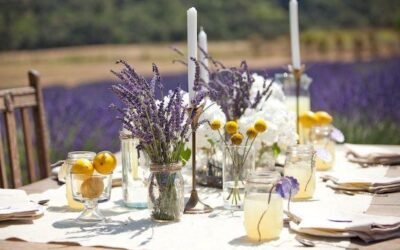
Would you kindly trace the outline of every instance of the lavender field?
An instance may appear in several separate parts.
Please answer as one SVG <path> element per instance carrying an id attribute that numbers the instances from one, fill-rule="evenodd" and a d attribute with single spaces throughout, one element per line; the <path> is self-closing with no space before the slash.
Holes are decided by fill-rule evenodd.
<path id="1" fill-rule="evenodd" d="M 400 144 L 400 58 L 353 63 L 308 63 L 307 73 L 314 79 L 311 87 L 312 103 L 313 110 L 325 110 L 333 114 L 335 119 L 334 124 L 345 133 L 347 142 L 378 144 Z M 119 151 L 119 145 L 118 132 L 120 128 L 120 123 L 114 119 L 115 114 L 107 108 L 112 103 L 118 104 L 118 100 L 110 90 L 110 82 L 97 82 L 72 88 L 58 87 L 49 87 L 44 90 L 44 95 L 51 141 L 52 161 L 64 158 L 69 150 L 91 150 L 95 151 L 104 150 Z M 176 85 L 186 86 L 186 75 L 163 76 L 164 85 L 173 89 Z M 284 69 L 266 69 L 267 74 L 272 77 L 275 73 L 284 71 Z"/>

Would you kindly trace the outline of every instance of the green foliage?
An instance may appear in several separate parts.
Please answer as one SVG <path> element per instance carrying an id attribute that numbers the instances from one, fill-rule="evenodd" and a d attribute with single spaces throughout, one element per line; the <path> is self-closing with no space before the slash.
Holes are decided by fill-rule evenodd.
<path id="1" fill-rule="evenodd" d="M 186 164 L 190 158 L 191 156 L 191 149 L 187 147 L 185 148 L 187 149 L 182 150 L 180 155 L 181 161 L 183 165 L 187 165 Z"/>
<path id="2" fill-rule="evenodd" d="M 210 37 L 217 40 L 232 39 L 243 39 L 256 35 L 263 39 L 288 33 L 289 28 L 288 21 L 288 0 L 254 0 L 250 1 L 238 0 L 199 0 L 195 1 L 181 0 L 155 1 L 133 0 L 65 0 L 61 1 L 47 0 L 24 1 L 18 0 L 12 1 L 0 1 L 0 50 L 13 49 L 29 49 L 87 44 L 122 43 L 157 41 L 180 41 L 186 39 L 186 9 L 194 5 L 198 10 L 199 24 L 205 27 Z M 368 26 L 385 27 L 395 27 L 399 22 L 399 3 L 395 0 L 354 0 L 350 1 L 334 0 L 309 0 L 300 2 L 301 31 L 316 28 L 322 29 L 343 27 L 352 28 Z"/>
<path id="3" fill-rule="evenodd" d="M 339 116 L 335 116 L 335 126 L 343 132 L 345 136 L 346 142 L 350 143 L 371 144 L 400 144 L 400 137 L 398 136 L 400 133 L 400 128 L 396 122 L 392 121 L 383 121 L 371 123 L 371 122 L 360 119 L 347 119 L 343 118 Z"/>

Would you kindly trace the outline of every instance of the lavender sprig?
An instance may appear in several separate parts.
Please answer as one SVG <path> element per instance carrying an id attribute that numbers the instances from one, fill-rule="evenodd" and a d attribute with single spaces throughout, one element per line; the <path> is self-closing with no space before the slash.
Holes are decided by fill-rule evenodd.
<path id="1" fill-rule="evenodd" d="M 164 98 L 157 100 L 155 96 L 155 89 L 158 88 L 163 96 L 163 87 L 160 74 L 157 66 L 153 63 L 153 79 L 149 82 L 142 76 L 136 73 L 134 69 L 125 61 L 119 60 L 117 64 L 122 63 L 124 67 L 120 72 L 111 71 L 121 82 L 112 85 L 112 90 L 121 100 L 126 109 L 119 108 L 114 105 L 112 107 L 120 113 L 119 119 L 122 121 L 123 127 L 131 132 L 133 136 L 139 139 L 140 143 L 138 148 L 144 150 L 148 155 L 153 163 L 162 164 L 177 163 L 180 159 L 181 153 L 188 138 L 190 126 L 191 125 L 195 114 L 187 113 L 187 108 L 183 103 L 183 98 L 181 94 L 181 89 L 177 88 L 168 94 L 168 102 Z M 192 103 L 194 105 L 200 104 L 207 93 L 199 83 L 199 77 L 196 77 L 194 85 L 196 93 Z M 198 65 L 196 68 L 196 76 L 198 73 Z"/>

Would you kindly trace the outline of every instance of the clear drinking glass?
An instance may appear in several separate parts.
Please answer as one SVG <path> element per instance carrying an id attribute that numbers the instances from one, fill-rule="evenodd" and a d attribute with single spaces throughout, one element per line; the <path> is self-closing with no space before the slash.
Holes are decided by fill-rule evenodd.
<path id="1" fill-rule="evenodd" d="M 105 175 L 99 174 L 88 175 L 86 174 L 76 174 L 70 173 L 69 178 L 70 176 L 72 194 L 74 199 L 79 202 L 84 203 L 84 209 L 77 219 L 78 222 L 87 223 L 94 223 L 101 222 L 105 220 L 105 218 L 98 208 L 98 203 L 105 202 L 110 199 L 112 184 L 112 174 Z"/>
<path id="2" fill-rule="evenodd" d="M 317 170 L 323 171 L 331 169 L 333 167 L 335 160 L 335 148 L 336 144 L 334 140 L 333 141 L 331 137 L 332 129 L 332 125 L 326 125 L 324 126 L 315 126 L 311 128 L 310 138 L 315 150 L 323 149 L 326 153 L 324 158 L 320 157 L 316 157 L 315 165 Z"/>
<path id="3" fill-rule="evenodd" d="M 145 171 L 140 171 L 139 166 L 139 159 L 137 150 L 138 140 L 132 137 L 131 132 L 124 130 L 120 132 L 121 149 L 122 167 L 122 183 L 123 197 L 124 203 L 127 207 L 136 208 L 147 208 L 147 188 L 145 175 L 146 175 Z"/>
<path id="4" fill-rule="evenodd" d="M 69 207 L 73 209 L 82 210 L 84 207 L 83 203 L 74 200 L 72 193 L 70 178 L 68 178 L 70 171 L 72 167 L 78 159 L 87 159 L 91 161 L 93 161 L 94 158 L 96 154 L 95 152 L 87 151 L 73 151 L 68 153 L 67 159 L 61 167 L 58 175 L 58 179 L 61 181 L 65 182 L 66 186 L 66 193 L 67 203 Z"/>
<path id="5" fill-rule="evenodd" d="M 225 208 L 235 210 L 239 210 L 243 209 L 244 194 L 246 181 L 248 174 L 255 168 L 255 164 L 254 151 L 252 147 L 248 146 L 226 146 L 224 150 L 223 180 L 223 199 Z"/>
<path id="6" fill-rule="evenodd" d="M 284 176 L 291 176 L 297 179 L 299 183 L 299 190 L 297 194 L 293 197 L 293 200 L 303 200 L 312 198 L 315 191 L 316 184 L 315 167 L 315 152 L 311 144 L 298 144 L 300 145 L 290 146 L 288 149 L 286 155 L 286 160 L 284 168 Z"/>
<path id="7" fill-rule="evenodd" d="M 258 171 L 250 174 L 247 181 L 245 190 L 244 211 L 244 224 L 248 239 L 255 241 L 278 239 L 283 227 L 283 199 L 274 190 L 274 186 L 280 178 L 280 174 L 276 171 Z"/>

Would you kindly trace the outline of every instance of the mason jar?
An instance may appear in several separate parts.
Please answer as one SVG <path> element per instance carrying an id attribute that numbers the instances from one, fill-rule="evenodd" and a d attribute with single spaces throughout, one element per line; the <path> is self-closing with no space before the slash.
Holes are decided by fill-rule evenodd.
<path id="1" fill-rule="evenodd" d="M 316 186 L 315 165 L 315 152 L 313 146 L 310 144 L 300 144 L 288 147 L 286 154 L 286 159 L 284 169 L 284 176 L 291 176 L 297 179 L 299 183 L 299 190 L 297 194 L 293 197 L 293 200 L 302 200 L 311 199 L 314 194 Z"/>
<path id="2" fill-rule="evenodd" d="M 70 208 L 80 210 L 84 208 L 84 204 L 73 199 L 71 184 L 71 179 L 67 177 L 71 174 L 70 173 L 72 167 L 78 159 L 86 159 L 90 161 L 94 161 L 93 160 L 96 155 L 96 152 L 86 151 L 73 151 L 68 153 L 67 158 L 63 165 L 62 165 L 58 174 L 58 179 L 61 181 L 65 182 L 67 203 Z"/>
<path id="3" fill-rule="evenodd" d="M 275 192 L 275 185 L 280 178 L 280 174 L 276 171 L 268 171 L 264 170 L 251 173 L 247 180 L 245 189 L 244 210 L 244 224 L 248 239 L 255 241 L 271 240 L 278 238 L 283 227 L 283 201 L 280 195 Z"/>
<path id="4" fill-rule="evenodd" d="M 122 174 L 122 185 L 123 199 L 125 206 L 138 209 L 147 208 L 147 190 L 146 179 L 144 171 L 139 171 L 139 158 L 137 148 L 139 141 L 133 137 L 131 133 L 125 129 L 120 132 L 121 152 Z"/>
<path id="5" fill-rule="evenodd" d="M 316 157 L 315 165 L 317 170 L 323 171 L 328 170 L 332 168 L 335 162 L 335 148 L 336 144 L 334 140 L 330 137 L 333 129 L 331 125 L 325 125 L 323 126 L 313 126 L 311 129 L 310 138 L 315 150 L 319 150 L 320 149 L 325 151 L 325 157 Z"/>

